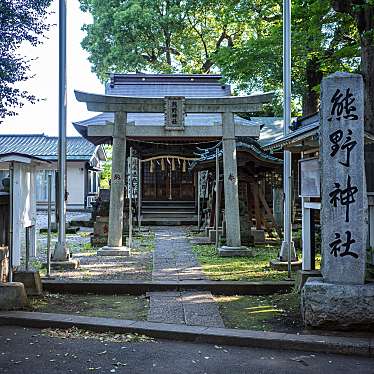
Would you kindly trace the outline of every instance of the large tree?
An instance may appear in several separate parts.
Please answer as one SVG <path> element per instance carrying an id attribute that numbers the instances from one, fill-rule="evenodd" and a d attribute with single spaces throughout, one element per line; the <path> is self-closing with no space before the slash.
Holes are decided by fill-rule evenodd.
<path id="1" fill-rule="evenodd" d="M 365 130 L 374 134 L 374 0 L 342 0 L 336 1 L 332 0 L 332 5 L 335 10 L 349 16 L 354 20 L 360 36 L 361 58 L 361 74 L 363 75 L 364 83 L 365 118 Z M 374 144 L 365 145 L 365 157 L 367 184 L 367 190 L 374 193 Z"/>
<path id="2" fill-rule="evenodd" d="M 23 42 L 27 42 L 35 46 L 40 43 L 40 38 L 44 32 L 48 30 L 49 25 L 45 24 L 45 18 L 48 12 L 47 9 L 52 0 L 0 0 L 0 95 L 1 99 L 0 108 L 0 122 L 7 115 L 16 115 L 15 110 L 23 105 L 25 101 L 35 102 L 36 99 L 34 95 L 18 88 L 16 83 L 29 79 L 30 61 L 19 54 L 19 47 Z"/>
<path id="3" fill-rule="evenodd" d="M 94 20 L 93 24 L 85 26 L 87 33 L 82 45 L 90 54 L 93 69 L 103 81 L 107 79 L 107 73 L 112 71 L 125 72 L 138 71 L 203 73 L 214 72 L 222 72 L 226 79 L 235 84 L 238 90 L 280 90 L 282 86 L 282 0 L 106 0 L 80 0 L 83 10 L 91 12 Z M 294 103 L 299 104 L 304 115 L 310 114 L 318 110 L 319 100 L 319 85 L 323 76 L 337 70 L 358 71 L 360 37 L 352 17 L 333 11 L 330 0 L 292 0 L 292 8 L 293 68 L 292 72 L 293 82 Z M 282 106 L 278 106 L 279 113 Z"/>
<path id="4" fill-rule="evenodd" d="M 350 19 L 332 12 L 329 0 L 292 0 L 292 82 L 294 98 L 302 104 L 302 111 L 305 116 L 318 110 L 319 100 L 319 85 L 323 76 L 337 70 L 353 71 L 357 68 L 358 44 L 358 37 Z M 225 76 L 237 83 L 244 89 L 255 90 L 273 90 L 282 88 L 282 1 L 262 1 L 263 5 L 253 9 L 257 21 L 256 32 L 252 34 L 250 38 L 230 50 L 222 48 L 216 57 L 217 63 L 221 68 Z"/>
<path id="5" fill-rule="evenodd" d="M 363 76 L 365 84 L 365 129 L 373 133 L 374 133 L 374 0 L 333 0 L 332 3 L 333 8 L 337 11 L 348 15 L 355 20 L 356 26 L 360 36 L 361 58 L 361 73 Z"/>
<path id="6" fill-rule="evenodd" d="M 108 72 L 116 71 L 121 72 L 132 72 L 141 70 L 157 72 L 176 72 L 207 73 L 218 69 L 214 62 L 214 55 L 224 46 L 230 49 L 239 41 L 248 34 L 248 28 L 244 15 L 241 10 L 246 1 L 230 0 L 110 0 L 105 1 L 95 0 L 80 0 L 82 11 L 88 11 L 92 14 L 94 23 L 83 26 L 87 33 L 82 43 L 83 47 L 90 53 L 90 59 L 93 69 L 102 80 L 106 80 Z"/>

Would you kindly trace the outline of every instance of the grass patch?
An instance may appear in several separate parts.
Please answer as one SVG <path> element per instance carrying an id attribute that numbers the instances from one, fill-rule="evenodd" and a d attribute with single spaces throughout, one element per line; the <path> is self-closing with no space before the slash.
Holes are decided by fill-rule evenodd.
<path id="1" fill-rule="evenodd" d="M 81 237 L 85 238 L 89 238 L 91 234 L 91 232 L 87 231 L 78 231 L 78 233 L 77 234 Z"/>
<path id="2" fill-rule="evenodd" d="M 300 311 L 299 302 L 299 294 L 295 293 L 279 294 L 261 296 L 215 296 L 215 300 L 218 304 L 221 315 L 227 328 L 232 328 L 267 331 L 294 332 L 301 331 L 303 327 Z"/>
<path id="3" fill-rule="evenodd" d="M 272 281 L 283 280 L 287 278 L 287 271 L 279 271 L 272 269 L 269 265 L 269 261 L 276 258 L 279 254 L 279 245 L 267 245 L 253 248 L 254 253 L 254 257 L 219 257 L 213 245 L 193 245 L 192 248 L 198 259 L 206 276 L 212 280 L 227 280 L 234 281 L 238 280 L 253 281 Z"/>
<path id="4" fill-rule="evenodd" d="M 136 320 L 146 320 L 148 312 L 148 301 L 144 296 L 121 295 L 83 295 L 61 294 L 51 294 L 47 293 L 42 296 L 29 299 L 29 305 L 27 309 L 32 311 L 48 313 L 53 313 L 74 314 L 93 317 L 99 317 Z"/>
<path id="5" fill-rule="evenodd" d="M 153 252 L 155 248 L 155 234 L 152 232 L 148 232 L 150 233 L 145 233 L 135 236 L 133 240 L 134 244 L 134 248 L 132 252 L 134 254 L 138 254 L 146 252 Z"/>

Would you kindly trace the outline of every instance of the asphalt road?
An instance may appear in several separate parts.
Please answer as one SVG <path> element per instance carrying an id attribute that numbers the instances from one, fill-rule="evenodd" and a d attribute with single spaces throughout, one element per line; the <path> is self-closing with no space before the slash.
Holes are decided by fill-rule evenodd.
<path id="1" fill-rule="evenodd" d="M 83 373 L 184 373 L 227 373 L 231 374 L 250 373 L 274 373 L 278 374 L 287 373 L 339 373 L 374 374 L 374 359 L 355 356 L 332 355 L 321 353 L 311 353 L 296 351 L 279 351 L 267 349 L 247 348 L 228 346 L 218 346 L 166 340 L 124 343 L 107 342 L 94 339 L 49 337 L 41 335 L 41 330 L 16 327 L 0 326 L 0 373 L 32 374 Z"/>

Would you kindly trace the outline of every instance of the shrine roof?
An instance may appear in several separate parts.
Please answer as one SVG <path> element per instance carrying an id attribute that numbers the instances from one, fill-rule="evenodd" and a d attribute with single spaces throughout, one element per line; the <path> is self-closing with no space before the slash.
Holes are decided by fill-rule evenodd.
<path id="1" fill-rule="evenodd" d="M 273 150 L 279 149 L 304 142 L 314 146 L 318 146 L 319 130 L 320 118 L 319 113 L 315 113 L 315 114 L 303 117 L 301 117 L 294 121 L 290 127 L 291 129 L 290 133 L 285 136 L 280 136 L 271 141 L 270 141 L 263 145 L 264 149 L 269 151 L 270 150 L 275 151 Z M 366 131 L 365 134 L 365 142 L 374 142 L 374 136 Z"/>
<path id="2" fill-rule="evenodd" d="M 105 94 L 110 95 L 126 96 L 147 97 L 182 96 L 189 97 L 222 97 L 231 95 L 231 90 L 230 85 L 222 83 L 222 75 L 186 74 L 145 74 L 139 73 L 137 74 L 112 74 L 109 81 L 105 87 Z"/>
<path id="3" fill-rule="evenodd" d="M 57 161 L 58 149 L 58 137 L 50 137 L 43 134 L 29 135 L 10 135 L 0 135 L 0 155 L 3 155 L 11 153 L 20 153 L 46 160 L 53 161 Z M 98 156 L 101 160 L 105 160 L 105 152 L 85 139 L 81 137 L 67 137 L 67 160 L 72 161 L 89 161 L 97 151 L 98 152 Z"/>
<path id="4" fill-rule="evenodd" d="M 165 122 L 164 115 L 163 113 L 127 113 L 127 122 L 135 122 L 135 125 L 158 126 L 163 126 Z M 188 113 L 185 118 L 185 126 L 196 126 L 222 124 L 221 114 L 217 113 Z M 84 137 L 88 138 L 87 131 L 87 127 L 95 125 L 104 125 L 114 122 L 114 113 L 103 113 L 94 117 L 78 122 L 73 123 L 76 130 Z M 235 115 L 234 118 L 236 124 L 246 125 L 248 126 L 261 124 L 256 119 L 252 120 L 243 119 L 242 117 Z M 88 139 L 96 144 L 102 144 L 110 139 Z"/>
<path id="5" fill-rule="evenodd" d="M 256 140 L 250 138 L 238 137 L 236 145 L 237 151 L 243 151 L 248 153 L 256 159 L 261 162 L 268 163 L 275 165 L 283 165 L 283 160 L 277 158 L 266 152 Z M 216 146 L 208 149 L 200 149 L 198 154 L 201 158 L 195 162 L 194 165 L 195 166 L 209 162 L 215 160 L 216 154 Z M 219 157 L 222 158 L 222 150 L 220 150 Z"/>

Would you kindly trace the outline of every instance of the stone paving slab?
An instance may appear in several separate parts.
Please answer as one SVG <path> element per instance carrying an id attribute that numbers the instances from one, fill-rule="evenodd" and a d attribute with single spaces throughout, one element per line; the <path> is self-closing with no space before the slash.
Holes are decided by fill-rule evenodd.
<path id="1" fill-rule="evenodd" d="M 76 327 L 94 331 L 122 333 L 135 333 L 142 334 L 152 337 L 205 343 L 276 349 L 331 353 L 374 357 L 374 338 L 357 338 L 345 336 L 331 336 L 296 334 L 230 329 L 223 328 L 147 322 L 83 316 L 48 313 L 10 311 L 12 312 L 0 312 L 0 325 L 14 325 L 26 327 L 45 328 L 67 328 Z"/>
<path id="2" fill-rule="evenodd" d="M 223 321 L 219 313 L 218 307 L 215 303 L 211 293 L 208 291 L 197 291 L 191 292 L 182 291 L 175 293 L 168 293 L 152 292 L 148 293 L 150 300 L 150 308 L 148 316 L 148 321 L 157 322 L 178 323 L 190 325 L 212 326 L 217 327 L 224 327 Z M 152 275 L 153 281 L 172 281 L 205 280 L 202 269 L 199 264 L 192 250 L 184 229 L 175 227 L 169 227 L 156 229 L 156 239 L 154 255 L 153 271 Z"/>

